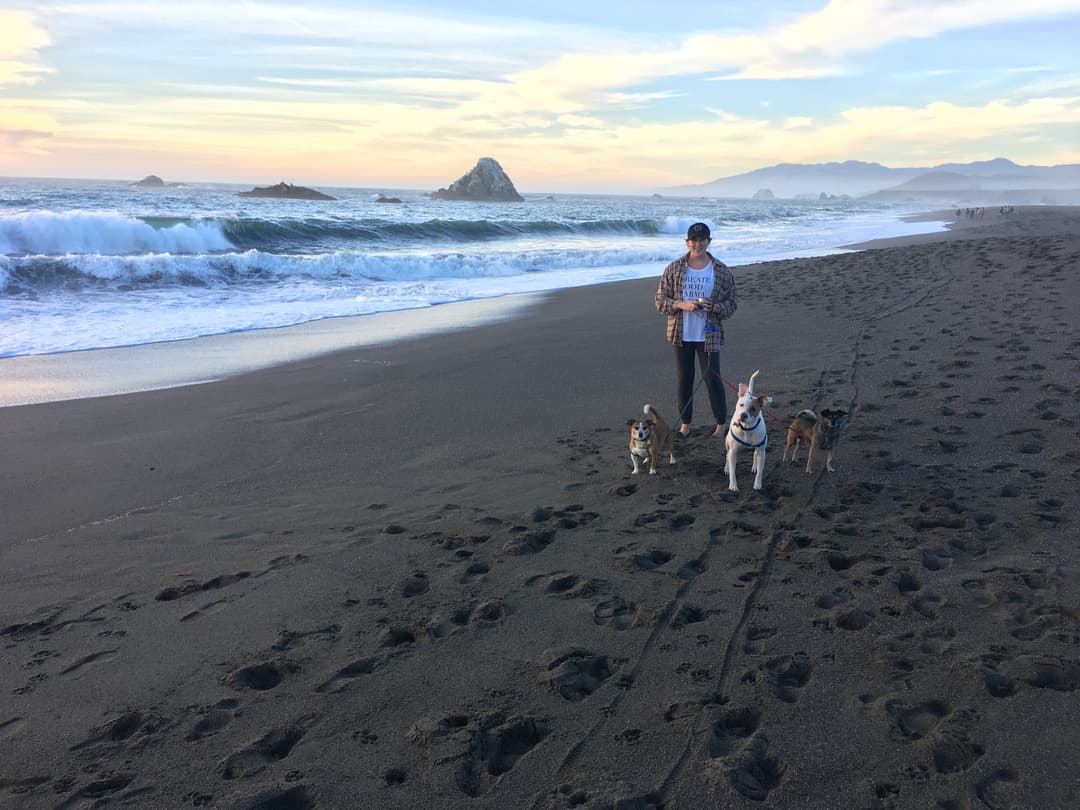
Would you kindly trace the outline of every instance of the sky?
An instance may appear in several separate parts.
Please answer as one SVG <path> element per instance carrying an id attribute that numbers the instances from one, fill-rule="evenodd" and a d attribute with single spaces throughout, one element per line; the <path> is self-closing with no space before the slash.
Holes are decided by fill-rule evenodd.
<path id="1" fill-rule="evenodd" d="M 736 0 L 670 5 L 649 0 L 547 0 L 514 8 L 503 0 L 457 0 L 453 3 L 390 2 L 239 2 L 199 0 L 0 0 L 0 176 L 136 179 L 154 173 L 169 181 L 271 183 L 429 190 L 448 185 L 486 155 L 498 160 L 520 191 L 637 192 L 708 181 L 783 162 L 806 163 L 858 160 L 912 168 L 1005 157 L 1025 165 L 1080 164 L 1080 0 Z"/>

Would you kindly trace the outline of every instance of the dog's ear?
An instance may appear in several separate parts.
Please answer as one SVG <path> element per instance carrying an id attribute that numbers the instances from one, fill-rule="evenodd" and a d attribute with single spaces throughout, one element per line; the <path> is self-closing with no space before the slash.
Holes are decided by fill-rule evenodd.
<path id="1" fill-rule="evenodd" d="M 773 399 L 771 396 L 762 395 L 755 398 L 762 407 L 768 404 L 772 404 Z"/>
<path id="2" fill-rule="evenodd" d="M 651 427 L 655 427 L 656 424 L 654 420 L 650 419 L 646 419 L 644 423 Z"/>
<path id="3" fill-rule="evenodd" d="M 628 426 L 632 426 L 638 421 L 632 418 L 627 420 L 626 425 Z"/>
<path id="4" fill-rule="evenodd" d="M 747 394 L 748 390 L 748 386 L 744 383 L 740 383 L 738 389 L 738 397 L 741 398 Z"/>

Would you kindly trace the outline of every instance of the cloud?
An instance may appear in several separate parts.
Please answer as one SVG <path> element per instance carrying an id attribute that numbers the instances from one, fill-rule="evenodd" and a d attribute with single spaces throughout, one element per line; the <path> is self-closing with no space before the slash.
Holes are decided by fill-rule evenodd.
<path id="1" fill-rule="evenodd" d="M 34 83 L 50 70 L 37 62 L 37 52 L 51 44 L 49 34 L 38 26 L 33 15 L 28 12 L 8 9 L 0 9 L 0 86 Z"/>
<path id="2" fill-rule="evenodd" d="M 773 79 L 817 77 L 844 73 L 843 58 L 851 54 L 876 50 L 893 42 L 936 37 L 947 32 L 1031 19 L 1068 15 L 1080 12 L 1080 0 L 961 0 L 954 2 L 939 0 L 833 0 L 821 10 L 749 36 L 703 35 L 688 40 L 685 51 L 703 56 L 718 54 L 721 61 L 738 69 L 724 77 L 730 79 Z"/>

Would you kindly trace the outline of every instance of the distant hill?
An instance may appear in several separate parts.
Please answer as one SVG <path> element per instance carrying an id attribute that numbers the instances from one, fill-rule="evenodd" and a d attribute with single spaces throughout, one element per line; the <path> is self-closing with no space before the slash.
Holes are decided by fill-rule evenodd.
<path id="1" fill-rule="evenodd" d="M 1041 202 L 1042 192 L 1052 192 L 1046 201 L 1062 203 L 1080 202 L 1080 165 L 1038 166 L 1023 166 L 1003 158 L 964 164 L 952 163 L 929 167 L 892 168 L 876 163 L 850 161 L 819 164 L 779 164 L 702 184 L 661 189 L 664 194 L 678 196 L 752 197 L 761 188 L 769 188 L 777 199 L 817 198 L 821 195 L 871 196 L 892 199 L 903 199 L 925 196 L 939 201 L 960 193 L 959 203 L 971 195 L 987 194 L 989 202 L 1008 202 L 1011 191 L 1022 192 L 1016 202 Z"/>

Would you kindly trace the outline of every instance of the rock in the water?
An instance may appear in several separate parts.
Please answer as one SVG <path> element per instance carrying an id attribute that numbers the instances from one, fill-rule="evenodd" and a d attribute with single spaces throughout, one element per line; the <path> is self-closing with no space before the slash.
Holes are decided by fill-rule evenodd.
<path id="1" fill-rule="evenodd" d="M 763 188 L 755 192 L 751 199 L 760 200 L 770 200 L 775 199 L 775 196 L 771 190 L 767 188 Z"/>
<path id="2" fill-rule="evenodd" d="M 431 199 L 481 201 L 504 201 L 521 202 L 525 199 L 517 192 L 513 184 L 497 161 L 487 156 L 479 159 L 474 168 L 456 181 L 448 188 L 439 189 L 431 194 Z"/>
<path id="3" fill-rule="evenodd" d="M 380 194 L 373 202 L 380 203 L 400 203 L 403 201 L 399 198 L 395 197 L 391 197 L 385 196 Z"/>
<path id="4" fill-rule="evenodd" d="M 172 182 L 168 183 L 162 180 L 159 176 L 153 175 L 148 175 L 141 180 L 131 184 L 132 186 L 146 188 L 157 188 L 174 187 L 184 185 L 181 183 Z"/>
<path id="5" fill-rule="evenodd" d="M 335 200 L 336 198 L 306 187 L 294 186 L 283 181 L 276 185 L 265 187 L 256 187 L 249 191 L 238 192 L 236 196 L 249 197 L 284 198 L 318 200 Z"/>

